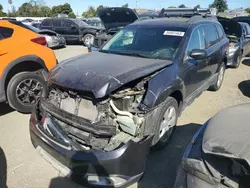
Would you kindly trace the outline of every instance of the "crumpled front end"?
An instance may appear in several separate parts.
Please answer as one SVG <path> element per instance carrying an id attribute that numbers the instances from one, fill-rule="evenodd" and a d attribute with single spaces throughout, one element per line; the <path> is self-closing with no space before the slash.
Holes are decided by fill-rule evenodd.
<path id="1" fill-rule="evenodd" d="M 146 128 L 145 119 L 153 116 L 153 113 L 147 113 L 139 108 L 141 102 L 145 93 L 145 82 L 144 78 L 141 82 L 132 84 L 117 91 L 101 99 L 96 99 L 91 92 L 79 91 L 70 90 L 54 84 L 50 85 L 49 93 L 47 99 L 41 99 L 31 117 L 30 124 L 31 140 L 35 147 L 41 148 L 69 169 L 72 179 L 82 184 L 86 184 L 104 187 L 108 186 L 119 187 L 138 181 L 142 175 L 145 167 L 146 159 L 147 154 L 152 143 L 152 131 Z M 155 127 L 151 125 L 151 130 Z"/>

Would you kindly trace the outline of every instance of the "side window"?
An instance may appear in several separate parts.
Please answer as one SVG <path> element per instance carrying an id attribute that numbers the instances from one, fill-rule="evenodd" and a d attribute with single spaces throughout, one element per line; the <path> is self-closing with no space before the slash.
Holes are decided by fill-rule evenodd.
<path id="1" fill-rule="evenodd" d="M 188 44 L 187 53 L 189 55 L 191 54 L 192 50 L 197 49 L 205 49 L 205 43 L 204 32 L 201 26 L 197 28 L 196 28 L 191 35 L 191 37 Z"/>
<path id="2" fill-rule="evenodd" d="M 210 25 L 205 25 L 204 30 L 205 32 L 205 36 L 207 47 L 209 47 L 215 44 L 218 38 L 218 36 L 215 26 L 212 24 L 208 24 Z"/>
<path id="3" fill-rule="evenodd" d="M 14 30 L 10 28 L 2 27 L 0 25 L 0 40 L 10 38 L 13 34 Z"/>
<path id="4" fill-rule="evenodd" d="M 63 26 L 67 28 L 72 28 L 70 27 L 74 24 L 72 22 L 68 20 L 64 20 L 63 22 Z"/>
<path id="5" fill-rule="evenodd" d="M 247 25 L 246 27 L 247 31 L 247 35 L 250 35 L 250 25 Z"/>
<path id="6" fill-rule="evenodd" d="M 41 26 L 46 27 L 50 27 L 51 23 L 51 20 L 49 19 L 47 19 L 43 21 L 41 25 Z"/>
<path id="7" fill-rule="evenodd" d="M 216 26 L 218 33 L 220 39 L 222 39 L 224 35 L 224 31 L 222 27 L 222 26 L 217 24 Z"/>
<path id="8" fill-rule="evenodd" d="M 53 22 L 53 27 L 62 27 L 62 23 L 60 19 L 54 19 Z"/>

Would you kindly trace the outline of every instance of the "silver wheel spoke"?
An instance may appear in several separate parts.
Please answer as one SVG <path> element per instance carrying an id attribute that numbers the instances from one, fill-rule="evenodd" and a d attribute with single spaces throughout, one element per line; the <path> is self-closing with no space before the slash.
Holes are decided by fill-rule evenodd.
<path id="1" fill-rule="evenodd" d="M 160 126 L 160 131 L 159 138 L 162 138 L 165 134 L 165 133 L 169 131 L 169 129 L 175 126 L 176 119 L 177 117 L 176 113 L 176 109 L 172 106 L 170 106 L 167 110 L 164 115 L 163 120 Z"/>

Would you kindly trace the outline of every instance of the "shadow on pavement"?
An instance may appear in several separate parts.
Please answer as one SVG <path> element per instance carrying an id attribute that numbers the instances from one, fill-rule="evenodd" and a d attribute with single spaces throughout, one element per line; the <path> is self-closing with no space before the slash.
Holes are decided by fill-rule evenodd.
<path id="1" fill-rule="evenodd" d="M 98 174 L 98 176 L 108 177 L 109 175 L 105 168 L 100 165 L 96 156 L 91 153 L 85 154 L 84 153 L 84 158 L 82 152 L 76 152 L 72 158 L 75 160 L 85 158 L 83 159 L 88 160 L 95 161 L 95 165 L 89 165 L 86 163 L 85 165 L 81 165 L 74 167 L 72 171 L 77 173 L 78 174 L 74 173 L 70 175 L 70 178 L 64 177 L 58 177 L 51 180 L 50 183 L 49 188 L 80 188 L 93 187 L 87 184 L 85 179 L 83 179 L 81 174 L 87 174 L 85 173 L 89 171 L 87 170 L 94 171 Z M 85 186 L 80 186 L 82 185 L 87 185 Z M 112 188 L 112 186 L 109 187 Z"/>
<path id="2" fill-rule="evenodd" d="M 250 99 L 250 80 L 247 80 L 240 82 L 238 86 L 238 87 L 244 96 L 249 97 Z"/>
<path id="3" fill-rule="evenodd" d="M 138 188 L 157 188 L 161 187 L 168 188 L 172 188 L 174 184 L 177 172 L 184 150 L 191 140 L 196 131 L 198 130 L 201 125 L 192 123 L 185 125 L 177 126 L 173 135 L 169 143 L 164 150 L 158 151 L 151 151 L 149 154 L 146 169 L 143 177 L 138 184 Z"/>
<path id="4" fill-rule="evenodd" d="M 247 66 L 250 66 L 250 58 L 246 58 L 242 61 L 242 65 L 243 64 Z"/>
<path id="5" fill-rule="evenodd" d="M 7 103 L 0 103 L 0 116 L 5 115 L 11 112 L 16 111 L 10 107 Z"/>
<path id="6" fill-rule="evenodd" d="M 7 163 L 5 155 L 1 147 L 0 148 L 0 188 L 7 188 L 6 181 L 7 183 Z"/>

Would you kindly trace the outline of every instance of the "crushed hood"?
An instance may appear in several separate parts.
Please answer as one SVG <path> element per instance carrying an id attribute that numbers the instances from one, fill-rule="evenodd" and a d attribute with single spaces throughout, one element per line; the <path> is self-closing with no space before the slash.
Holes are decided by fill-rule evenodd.
<path id="1" fill-rule="evenodd" d="M 220 156 L 229 158 L 234 159 L 240 159 L 246 161 L 250 167 L 250 107 L 250 103 L 236 106 L 224 109 L 213 117 L 208 123 L 205 131 L 203 137 L 202 149 L 205 154 L 210 154 L 216 156 Z"/>
<path id="2" fill-rule="evenodd" d="M 106 8 L 99 11 L 98 14 L 99 17 L 103 23 L 106 29 L 106 30 L 123 27 L 134 22 L 134 21 L 138 19 L 138 16 L 132 9 L 119 7 L 114 7 L 112 8 Z"/>
<path id="3" fill-rule="evenodd" d="M 239 38 L 242 36 L 242 30 L 240 24 L 238 22 L 228 18 L 218 17 L 217 18 L 218 20 L 221 24 L 224 29 L 224 30 L 226 34 L 226 35 L 231 36 L 235 36 Z"/>
<path id="4" fill-rule="evenodd" d="M 137 79 L 147 76 L 173 63 L 172 61 L 164 60 L 150 59 L 120 55 L 102 53 L 100 52 L 92 52 L 85 55 L 78 56 L 65 61 L 56 66 L 50 73 L 49 82 L 63 87 L 70 88 L 75 90 L 88 91 L 93 93 L 96 98 L 102 98 L 125 84 Z"/>

